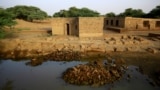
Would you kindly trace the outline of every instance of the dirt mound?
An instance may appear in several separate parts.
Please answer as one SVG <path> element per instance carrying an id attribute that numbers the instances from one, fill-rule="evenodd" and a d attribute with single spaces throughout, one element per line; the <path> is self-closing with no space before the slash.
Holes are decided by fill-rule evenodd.
<path id="1" fill-rule="evenodd" d="M 106 61 L 93 61 L 95 62 L 88 63 L 84 65 L 80 65 L 67 69 L 65 73 L 64 71 L 63 78 L 66 82 L 67 82 L 71 84 L 82 85 L 86 85 L 99 86 L 104 85 L 108 83 L 112 83 L 117 80 L 121 78 L 123 74 L 126 69 L 126 67 L 122 64 L 115 64 L 117 63 L 113 61 L 110 63 Z M 119 62 L 122 62 L 120 61 L 116 60 Z"/>
<path id="2" fill-rule="evenodd" d="M 16 19 L 16 20 L 18 24 L 14 26 L 16 27 L 15 28 L 23 30 L 37 30 L 45 28 L 49 28 L 50 27 L 51 29 L 51 20 L 49 19 L 43 20 L 39 22 L 30 22 L 19 19 Z"/>

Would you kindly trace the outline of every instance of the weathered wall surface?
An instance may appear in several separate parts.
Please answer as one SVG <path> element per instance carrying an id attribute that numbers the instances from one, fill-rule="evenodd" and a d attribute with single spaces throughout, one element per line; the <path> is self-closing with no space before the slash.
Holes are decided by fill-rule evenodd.
<path id="1" fill-rule="evenodd" d="M 99 37 L 103 36 L 103 30 L 104 18 L 102 17 L 81 17 L 77 18 L 53 18 L 52 21 L 52 34 L 55 35 L 69 35 L 83 37 Z"/>
<path id="2" fill-rule="evenodd" d="M 80 17 L 76 18 L 53 18 L 52 21 L 52 34 L 55 35 L 69 35 L 83 37 L 102 37 L 103 35 L 103 30 L 106 29 L 110 29 L 115 30 L 119 32 L 132 31 L 151 31 L 160 30 L 160 19 L 156 19 L 142 18 L 125 17 L 106 17 L 108 18 L 100 17 Z"/>
<path id="3" fill-rule="evenodd" d="M 105 29 L 110 28 L 116 29 L 120 29 L 123 28 L 125 30 L 132 31 L 137 30 L 135 31 L 139 30 L 137 31 L 144 30 L 160 30 L 160 19 L 154 19 L 146 18 L 142 18 L 126 17 L 125 18 L 119 17 L 107 17 L 109 18 L 105 18 Z"/>
<path id="4" fill-rule="evenodd" d="M 135 30 L 142 29 L 143 28 L 142 19 L 141 18 L 137 18 L 127 17 L 125 19 L 125 29 L 128 30 Z"/>
<path id="5" fill-rule="evenodd" d="M 76 31 L 77 25 L 77 18 L 53 18 L 52 21 L 52 34 L 55 35 L 78 35 L 78 32 Z"/>
<path id="6" fill-rule="evenodd" d="M 103 35 L 103 31 L 104 17 L 79 17 L 79 37 L 102 37 Z"/>
<path id="7" fill-rule="evenodd" d="M 124 28 L 125 24 L 125 18 L 119 17 L 108 17 L 110 18 L 105 18 L 104 21 L 104 25 L 105 29 L 110 28 L 108 27 L 113 27 Z"/>
<path id="8" fill-rule="evenodd" d="M 157 25 L 157 21 L 159 21 L 160 23 L 160 19 L 154 19 L 144 18 L 140 18 L 126 17 L 125 20 L 126 21 L 125 24 L 125 28 L 127 28 L 129 30 L 160 30 L 160 24 L 158 27 Z"/>

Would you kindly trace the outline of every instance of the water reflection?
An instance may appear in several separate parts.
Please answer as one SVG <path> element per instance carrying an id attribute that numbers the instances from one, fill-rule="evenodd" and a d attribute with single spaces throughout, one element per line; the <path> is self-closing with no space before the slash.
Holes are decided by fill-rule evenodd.
<path id="1" fill-rule="evenodd" d="M 120 82 L 122 83 L 116 82 L 115 81 L 114 86 L 113 90 L 158 90 L 160 89 L 159 87 L 155 87 L 150 84 L 148 80 L 152 80 L 147 77 L 149 76 L 144 75 L 137 71 L 138 69 L 138 67 L 134 66 L 129 66 L 127 71 L 122 80 Z M 129 79 L 128 76 L 128 75 L 130 75 Z"/>
<path id="2" fill-rule="evenodd" d="M 2 64 L 2 61 L 0 59 L 0 64 Z"/>
<path id="3" fill-rule="evenodd" d="M 38 59 L 38 60 L 35 58 L 32 59 L 28 62 L 26 62 L 26 65 L 34 66 L 38 66 L 42 64 L 44 61 L 42 59 Z"/>
<path id="4" fill-rule="evenodd" d="M 7 81 L 0 89 L 3 90 L 13 90 L 14 86 L 13 88 L 13 81 L 11 80 L 7 80 Z"/>
<path id="5" fill-rule="evenodd" d="M 62 62 L 51 61 L 47 61 L 40 65 L 35 67 L 32 67 L 24 64 L 28 62 L 29 61 L 23 61 L 17 62 L 10 60 L 8 60 L 4 61 L 4 59 L 0 65 L 0 87 L 2 87 L 6 84 L 7 80 L 15 81 L 8 85 L 14 87 L 11 89 L 16 90 L 111 90 L 109 89 L 116 90 L 142 90 L 140 89 L 149 90 L 160 90 L 160 88 L 158 87 L 153 87 L 151 84 L 150 85 L 148 80 L 150 80 L 148 77 L 140 73 L 137 69 L 139 67 L 134 66 L 130 66 L 127 68 L 129 68 L 124 76 L 121 80 L 116 82 L 112 84 L 106 85 L 99 87 L 96 88 L 88 86 L 78 86 L 65 83 L 65 81 L 61 78 L 62 74 L 67 68 L 72 67 L 79 64 L 86 64 L 87 62 L 76 61 L 66 62 L 60 61 Z M 128 74 L 132 75 L 131 76 L 131 78 L 127 80 Z"/>

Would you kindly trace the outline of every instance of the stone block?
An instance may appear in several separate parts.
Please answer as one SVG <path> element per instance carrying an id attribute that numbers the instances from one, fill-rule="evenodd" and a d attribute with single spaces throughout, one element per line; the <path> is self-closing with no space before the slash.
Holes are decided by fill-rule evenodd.
<path id="1" fill-rule="evenodd" d="M 59 51 L 61 51 L 64 47 L 64 45 L 62 44 L 55 44 L 55 48 Z"/>
<path id="2" fill-rule="evenodd" d="M 127 35 L 123 35 L 122 34 L 121 39 L 127 39 L 128 38 Z"/>
<path id="3" fill-rule="evenodd" d="M 148 48 L 147 51 L 154 54 L 158 52 L 158 50 L 154 48 Z"/>
<path id="4" fill-rule="evenodd" d="M 118 45 L 123 45 L 123 42 L 119 41 L 116 41 L 115 44 Z"/>
<path id="5" fill-rule="evenodd" d="M 113 52 L 114 50 L 113 46 L 109 46 L 107 45 L 105 49 L 106 52 Z"/>
<path id="6" fill-rule="evenodd" d="M 122 52 L 127 50 L 123 47 L 115 47 L 114 50 L 116 52 Z"/>
<path id="7" fill-rule="evenodd" d="M 46 41 L 52 41 L 53 40 L 52 37 L 48 37 L 47 36 Z"/>
<path id="8" fill-rule="evenodd" d="M 133 43 L 134 44 L 138 45 L 139 43 L 140 45 L 140 42 L 136 40 L 134 40 Z"/>
<path id="9" fill-rule="evenodd" d="M 110 45 L 116 44 L 116 41 L 108 41 L 107 43 Z"/>
<path id="10" fill-rule="evenodd" d="M 140 48 L 136 46 L 132 46 L 124 48 L 127 50 L 125 51 L 133 52 L 142 51 L 141 48 Z"/>

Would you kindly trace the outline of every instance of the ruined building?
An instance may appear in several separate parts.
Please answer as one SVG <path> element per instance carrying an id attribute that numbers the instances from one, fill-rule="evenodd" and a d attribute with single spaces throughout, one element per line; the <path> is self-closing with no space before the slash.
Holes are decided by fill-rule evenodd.
<path id="1" fill-rule="evenodd" d="M 102 17 L 79 17 L 75 18 L 53 18 L 52 21 L 52 34 L 55 35 L 69 35 L 81 37 L 99 37 L 103 36 L 103 30 L 104 18 Z"/>
<path id="2" fill-rule="evenodd" d="M 102 37 L 103 35 L 103 30 L 110 29 L 110 30 L 114 30 L 119 32 L 136 31 L 152 31 L 150 30 L 155 31 L 160 30 L 160 19 L 141 18 L 125 17 L 106 17 L 108 18 L 100 17 L 76 17 L 74 18 L 53 18 L 52 21 L 52 34 L 55 35 L 69 35 L 81 37 Z"/>
<path id="3" fill-rule="evenodd" d="M 154 19 L 146 18 L 142 18 L 126 17 L 111 17 L 109 18 L 105 18 L 105 23 L 104 21 L 105 25 L 104 24 L 105 28 L 105 29 L 109 29 L 114 30 L 120 32 L 135 31 L 151 31 L 160 30 L 160 19 Z"/>

